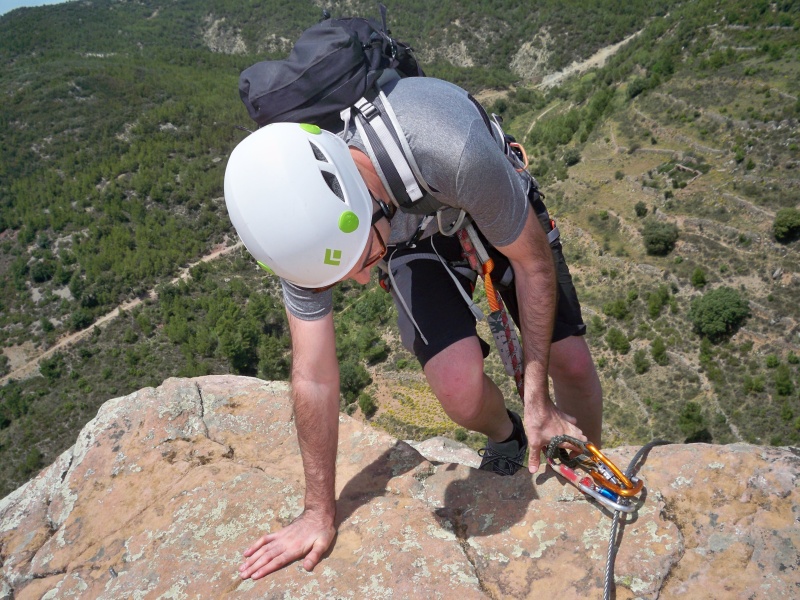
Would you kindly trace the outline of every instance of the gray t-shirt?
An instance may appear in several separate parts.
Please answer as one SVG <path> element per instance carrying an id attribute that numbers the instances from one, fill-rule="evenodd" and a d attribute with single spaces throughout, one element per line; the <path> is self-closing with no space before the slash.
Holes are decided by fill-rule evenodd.
<path id="1" fill-rule="evenodd" d="M 425 77 L 394 80 L 383 88 L 396 115 L 424 179 L 438 193 L 434 195 L 441 204 L 453 207 L 453 217 L 459 209 L 465 210 L 488 240 L 495 246 L 509 245 L 520 235 L 524 225 L 528 207 L 523 181 L 503 154 L 479 112 L 464 90 L 445 81 Z M 282 280 L 285 305 L 291 314 L 303 320 L 315 320 L 323 317 L 332 310 L 332 291 L 316 293 Z M 406 241 L 413 235 L 423 217 L 404 213 L 398 210 L 391 221 L 390 245 Z M 352 124 L 346 141 L 349 145 L 365 150 Z M 438 231 L 434 221 L 427 227 L 424 238 Z M 445 214 L 442 222 L 448 222 L 450 215 Z"/>

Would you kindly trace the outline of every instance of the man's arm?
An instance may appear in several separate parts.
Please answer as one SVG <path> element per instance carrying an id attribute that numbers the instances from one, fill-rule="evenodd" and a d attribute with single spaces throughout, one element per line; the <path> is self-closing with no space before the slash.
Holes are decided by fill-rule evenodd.
<path id="1" fill-rule="evenodd" d="M 575 425 L 575 419 L 559 410 L 550 398 L 548 383 L 549 358 L 557 298 L 555 271 L 553 256 L 543 229 L 532 209 L 528 211 L 525 226 L 518 238 L 509 245 L 498 248 L 510 261 L 514 271 L 525 359 L 524 376 L 524 423 L 529 442 L 529 471 L 534 474 L 538 469 L 541 448 L 557 435 L 566 434 L 582 440 L 586 439 Z"/>
<path id="2" fill-rule="evenodd" d="M 291 376 L 295 423 L 302 457 L 306 488 L 303 513 L 288 526 L 276 532 L 262 536 L 245 553 L 246 560 L 239 568 L 241 578 L 261 578 L 304 556 L 303 567 L 311 572 L 331 544 L 335 535 L 335 466 L 338 438 L 339 396 L 339 371 L 335 348 L 335 336 L 332 313 L 320 319 L 313 321 L 303 321 L 288 313 L 293 355 Z"/>

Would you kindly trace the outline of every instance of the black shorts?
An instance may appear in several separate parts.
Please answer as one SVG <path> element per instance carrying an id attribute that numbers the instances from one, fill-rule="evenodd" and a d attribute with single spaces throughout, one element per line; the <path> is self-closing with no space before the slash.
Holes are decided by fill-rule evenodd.
<path id="1" fill-rule="evenodd" d="M 394 281 L 392 293 L 398 313 L 398 324 L 403 345 L 416 356 L 423 367 L 434 356 L 457 341 L 477 335 L 475 317 L 443 265 L 436 258 L 436 252 L 457 269 L 452 269 L 463 289 L 471 296 L 474 289 L 474 271 L 472 279 L 466 275 L 468 270 L 461 254 L 461 245 L 457 238 L 437 234 L 419 242 L 414 249 L 396 250 L 392 255 L 390 264 Z M 559 241 L 551 245 L 555 262 L 558 285 L 558 298 L 552 342 L 576 335 L 584 335 L 586 330 L 576 292 Z M 504 275 L 508 276 L 509 262 L 496 248 L 488 249 L 496 263 L 492 277 L 515 323 L 519 326 L 519 312 L 514 282 L 502 282 Z M 425 339 L 419 334 L 398 298 L 398 294 L 402 295 Z M 481 339 L 484 358 L 489 354 L 490 346 Z"/>

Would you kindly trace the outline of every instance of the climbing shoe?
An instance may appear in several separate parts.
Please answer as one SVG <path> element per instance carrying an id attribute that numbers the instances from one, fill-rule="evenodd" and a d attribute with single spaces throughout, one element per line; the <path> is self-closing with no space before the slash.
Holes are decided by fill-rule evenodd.
<path id="1" fill-rule="evenodd" d="M 507 476 L 514 475 L 524 464 L 525 456 L 528 449 L 528 443 L 521 417 L 515 412 L 507 411 L 514 428 L 510 437 L 506 441 L 498 443 L 488 440 L 485 448 L 479 450 L 479 455 L 483 458 L 479 469 L 493 472 L 500 475 Z"/>

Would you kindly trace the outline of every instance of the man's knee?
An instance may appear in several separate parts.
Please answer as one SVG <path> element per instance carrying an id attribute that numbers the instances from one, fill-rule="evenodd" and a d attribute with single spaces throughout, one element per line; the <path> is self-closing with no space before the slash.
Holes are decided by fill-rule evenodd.
<path id="1" fill-rule="evenodd" d="M 565 381 L 580 381 L 589 378 L 594 379 L 596 375 L 595 365 L 587 344 L 582 336 L 573 336 L 554 343 L 551 347 L 550 370 L 551 377 Z"/>
<path id="2" fill-rule="evenodd" d="M 458 422 L 469 422 L 480 414 L 482 408 L 480 404 L 483 393 L 484 380 L 483 367 L 483 357 L 478 343 L 470 339 L 457 342 L 436 355 L 426 363 L 424 370 L 431 388 L 449 415 Z"/>

